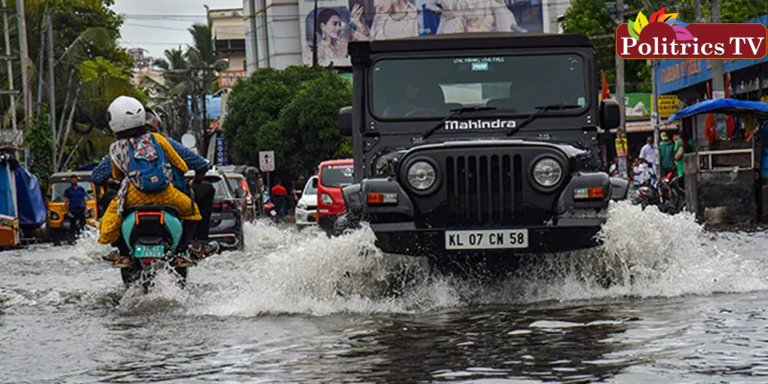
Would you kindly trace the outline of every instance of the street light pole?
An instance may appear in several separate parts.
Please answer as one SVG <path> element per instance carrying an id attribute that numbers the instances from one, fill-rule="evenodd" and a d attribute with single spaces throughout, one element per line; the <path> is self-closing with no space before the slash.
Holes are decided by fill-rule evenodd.
<path id="1" fill-rule="evenodd" d="M 654 135 L 655 155 L 655 171 L 658 179 L 664 177 L 662 173 L 662 169 L 660 151 L 660 131 L 659 124 L 658 99 L 657 76 L 657 68 L 660 61 L 651 59 L 652 85 L 652 111 L 651 116 Z"/>
<path id="2" fill-rule="evenodd" d="M 624 67 L 624 61 L 617 55 L 615 55 L 616 75 L 616 99 L 619 105 L 620 111 L 621 123 L 617 130 L 617 137 L 623 144 L 625 137 L 625 108 Z M 622 156 L 619 156 L 619 173 L 620 177 L 625 179 L 628 177 L 627 166 L 627 158 L 626 153 Z M 620 26 L 624 21 L 624 0 L 617 0 L 615 4 L 616 5 L 617 17 Z M 624 148 L 625 152 L 627 148 Z"/>
<path id="3" fill-rule="evenodd" d="M 318 65 L 317 48 L 318 43 L 317 39 L 318 21 L 319 23 L 318 12 L 318 0 L 314 0 L 314 19 L 313 36 L 312 59 L 313 67 L 316 67 Z"/>

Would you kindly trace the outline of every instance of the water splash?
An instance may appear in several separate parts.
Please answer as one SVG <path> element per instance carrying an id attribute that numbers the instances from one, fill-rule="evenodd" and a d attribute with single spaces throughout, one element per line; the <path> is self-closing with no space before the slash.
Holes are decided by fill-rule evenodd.
<path id="1" fill-rule="evenodd" d="M 690 214 L 666 215 L 652 207 L 644 210 L 625 202 L 611 205 L 609 219 L 600 234 L 605 245 L 591 250 L 544 256 L 537 263 L 527 265 L 508 278 L 490 282 L 469 278 L 451 278 L 433 273 L 423 258 L 387 255 L 375 248 L 373 232 L 367 227 L 337 238 L 330 238 L 314 227 L 299 231 L 294 228 L 277 226 L 266 221 L 245 225 L 245 251 L 227 252 L 204 261 L 190 272 L 189 287 L 181 290 L 169 276 L 159 278 L 149 295 L 135 289 L 124 289 L 118 272 L 99 259 L 110 247 L 98 244 L 96 230 L 86 231 L 74 246 L 37 245 L 21 251 L 8 252 L 0 270 L 5 282 L 0 288 L 0 309 L 40 306 L 81 305 L 107 305 L 125 313 L 177 311 L 194 315 L 234 316 L 257 316 L 267 314 L 298 314 L 325 315 L 333 313 L 417 312 L 482 304 L 513 304 L 545 301 L 600 300 L 630 296 L 640 298 L 768 290 L 768 264 L 762 257 L 768 238 L 766 233 L 712 233 L 705 231 Z"/>

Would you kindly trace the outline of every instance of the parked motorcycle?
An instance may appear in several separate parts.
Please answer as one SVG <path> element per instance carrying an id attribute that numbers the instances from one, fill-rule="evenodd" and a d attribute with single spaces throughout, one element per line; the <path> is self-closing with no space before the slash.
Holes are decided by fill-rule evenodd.
<path id="1" fill-rule="evenodd" d="M 183 230 L 182 222 L 178 217 L 178 212 L 174 207 L 164 206 L 138 206 L 126 208 L 126 214 L 122 224 L 122 233 L 130 251 L 131 267 L 121 269 L 122 280 L 127 287 L 138 281 L 142 283 L 143 288 L 146 292 L 151 286 L 155 277 L 160 270 L 168 266 L 178 275 L 180 284 L 184 286 L 190 268 L 175 267 L 174 262 L 175 257 L 186 250 L 182 250 L 181 242 Z"/>
<path id="2" fill-rule="evenodd" d="M 648 206 L 657 206 L 660 211 L 672 215 L 682 212 L 685 208 L 686 204 L 685 190 L 683 184 L 683 176 L 673 177 L 672 172 L 652 185 L 644 185 L 637 188 L 631 196 L 631 200 L 635 205 L 639 205 L 644 209 Z"/>

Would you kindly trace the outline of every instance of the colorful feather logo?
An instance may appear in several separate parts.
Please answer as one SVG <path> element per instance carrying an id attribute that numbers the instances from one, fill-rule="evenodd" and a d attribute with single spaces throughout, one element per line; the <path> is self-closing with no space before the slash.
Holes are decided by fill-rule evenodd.
<path id="1" fill-rule="evenodd" d="M 689 24 L 677 19 L 678 13 L 665 14 L 665 8 L 661 8 L 661 9 L 652 14 L 649 20 L 641 11 L 638 15 L 635 21 L 629 20 L 628 23 L 628 29 L 630 36 L 636 40 L 639 40 L 639 36 L 643 28 L 647 26 L 648 24 L 657 22 L 669 24 L 676 33 L 676 40 L 683 41 L 694 40 L 693 36 L 686 28 Z"/>

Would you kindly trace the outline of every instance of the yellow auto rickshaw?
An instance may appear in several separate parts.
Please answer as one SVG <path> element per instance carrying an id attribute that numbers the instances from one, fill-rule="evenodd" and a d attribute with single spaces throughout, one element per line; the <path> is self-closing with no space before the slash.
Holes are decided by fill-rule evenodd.
<path id="1" fill-rule="evenodd" d="M 84 189 L 87 195 L 86 204 L 86 224 L 95 227 L 99 216 L 98 200 L 102 194 L 101 188 L 95 185 L 91 180 L 91 172 L 85 171 L 78 171 L 76 172 L 61 172 L 53 174 L 50 178 L 50 184 L 46 198 L 46 203 L 48 212 L 47 221 L 47 226 L 54 236 L 54 240 L 58 240 L 63 232 L 69 232 L 70 228 L 70 221 L 66 218 L 64 193 L 70 185 L 70 180 L 72 176 L 78 177 L 78 185 Z"/>

